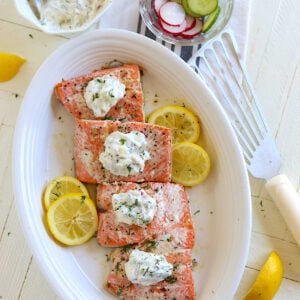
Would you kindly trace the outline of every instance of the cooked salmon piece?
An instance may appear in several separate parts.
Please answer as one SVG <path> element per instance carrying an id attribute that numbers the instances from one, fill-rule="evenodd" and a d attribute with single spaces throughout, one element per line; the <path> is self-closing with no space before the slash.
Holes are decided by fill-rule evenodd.
<path id="1" fill-rule="evenodd" d="M 56 84 L 55 89 L 55 94 L 58 100 L 61 101 L 68 111 L 76 118 L 93 120 L 96 119 L 102 119 L 119 120 L 125 122 L 131 121 L 144 122 L 145 119 L 143 107 L 144 103 L 141 83 L 139 66 L 130 64 L 108 69 L 97 70 L 91 73 L 68 80 L 65 80 Z M 84 91 L 89 81 L 98 77 L 104 76 L 105 75 L 112 75 L 119 79 L 125 86 L 125 96 L 122 98 L 113 106 L 110 109 L 104 117 L 97 117 L 92 110 L 88 107 L 84 98 Z"/>
<path id="2" fill-rule="evenodd" d="M 157 242 L 157 247 L 152 247 L 152 245 L 147 242 L 137 246 L 131 247 L 118 248 L 112 252 L 109 257 L 111 265 L 111 270 L 104 286 L 108 291 L 122 299 L 129 300 L 140 300 L 144 299 L 159 300 L 168 299 L 187 300 L 191 300 L 195 299 L 195 291 L 192 270 L 192 260 L 191 249 L 187 249 L 173 248 L 170 252 L 169 241 L 159 239 Z M 128 261 L 130 255 L 134 248 L 144 251 L 164 255 L 167 261 L 173 265 L 173 271 L 171 275 L 164 280 L 155 284 L 148 286 L 137 284 L 130 282 L 126 275 L 125 269 L 125 265 Z"/>
<path id="3" fill-rule="evenodd" d="M 194 231 L 190 213 L 189 206 L 185 191 L 181 185 L 170 183 L 164 183 L 148 182 L 142 183 L 120 182 L 109 184 L 99 184 L 97 188 L 97 205 L 99 212 L 98 241 L 100 245 L 104 246 L 115 247 L 131 244 L 141 243 L 146 240 L 150 241 L 155 240 L 157 236 L 164 236 L 171 241 L 168 245 L 171 246 L 189 249 L 193 247 L 194 243 Z M 157 208 L 155 215 L 152 221 L 143 227 L 134 224 L 118 223 L 117 218 L 112 205 L 112 197 L 114 194 L 125 193 L 131 190 L 141 190 L 142 188 L 148 195 L 156 200 Z"/>
<path id="4" fill-rule="evenodd" d="M 101 121 L 76 119 L 74 142 L 74 154 L 76 175 L 79 180 L 88 183 L 96 183 L 122 181 L 139 182 L 149 181 L 160 182 L 170 182 L 171 178 L 171 130 L 165 127 L 139 122 L 132 122 L 124 123 L 117 121 Z M 145 161 L 144 168 L 139 173 L 131 175 L 123 176 L 112 172 L 103 166 L 99 159 L 99 155 L 105 151 L 105 142 L 108 136 L 115 132 L 127 133 L 134 132 L 138 132 L 144 135 L 146 143 L 144 151 L 148 151 L 149 159 Z"/>

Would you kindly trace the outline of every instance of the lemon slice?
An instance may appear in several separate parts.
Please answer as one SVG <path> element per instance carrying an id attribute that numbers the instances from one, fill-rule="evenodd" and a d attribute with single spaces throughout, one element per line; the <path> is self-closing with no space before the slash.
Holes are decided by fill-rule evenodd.
<path id="1" fill-rule="evenodd" d="M 84 243 L 90 239 L 95 233 L 97 229 L 98 223 L 97 211 L 94 202 L 84 194 L 76 193 L 69 193 L 60 197 L 54 202 L 50 206 L 47 212 L 47 223 L 50 231 L 55 238 L 60 242 L 66 245 L 79 245 Z"/>
<path id="2" fill-rule="evenodd" d="M 199 139 L 200 131 L 200 127 L 199 122 L 196 116 L 192 112 L 185 108 L 180 106 L 171 105 L 167 106 L 164 106 L 154 111 L 149 115 L 148 120 L 149 123 L 164 126 L 172 129 L 172 143 L 175 144 L 181 142 L 195 142 Z"/>
<path id="3" fill-rule="evenodd" d="M 172 151 L 172 181 L 176 183 L 181 184 L 185 186 L 194 186 L 204 181 L 207 177 L 210 171 L 210 160 L 209 156 L 205 150 L 201 147 L 199 145 L 188 142 L 182 142 L 184 143 L 179 143 L 173 146 Z"/>
<path id="4" fill-rule="evenodd" d="M 89 197 L 88 191 L 84 185 L 78 180 L 74 177 L 70 176 L 60 176 L 51 180 L 47 186 L 44 193 L 43 198 L 44 205 L 46 210 L 49 208 L 50 204 L 56 200 L 61 196 L 65 194 L 72 193 L 80 193 L 84 194 Z"/>
<path id="5" fill-rule="evenodd" d="M 280 258 L 276 252 L 272 251 L 266 261 L 258 275 L 254 283 L 247 294 L 244 300 L 255 300 L 253 299 L 267 300 L 272 299 L 278 290 L 280 286 L 282 280 L 283 274 L 283 264 Z"/>
<path id="6" fill-rule="evenodd" d="M 20 68 L 26 60 L 23 58 L 17 55 L 9 53 L 1 52 L 0 53 L 0 82 L 8 81 L 9 80 L 13 78 L 18 72 Z"/>

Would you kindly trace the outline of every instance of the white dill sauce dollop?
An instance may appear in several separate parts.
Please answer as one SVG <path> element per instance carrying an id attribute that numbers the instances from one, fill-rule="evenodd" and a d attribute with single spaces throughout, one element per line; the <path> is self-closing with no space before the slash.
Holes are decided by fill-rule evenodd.
<path id="1" fill-rule="evenodd" d="M 93 111 L 95 116 L 100 117 L 104 117 L 111 108 L 113 106 L 122 98 L 124 97 L 125 93 L 125 85 L 118 80 L 115 76 L 109 75 L 103 75 L 105 76 L 95 78 L 89 82 L 85 89 L 84 93 L 84 97 L 86 101 L 88 107 Z"/>
<path id="2" fill-rule="evenodd" d="M 155 215 L 157 207 L 156 199 L 148 195 L 144 189 L 134 189 L 123 193 L 113 194 L 112 199 L 113 210 L 114 210 L 118 223 L 125 223 L 130 225 L 135 224 L 135 225 L 143 227 L 148 224 L 152 221 Z"/>
<path id="3" fill-rule="evenodd" d="M 145 162 L 150 159 L 150 154 L 147 150 L 147 142 L 146 138 L 144 134 L 137 131 L 133 131 L 129 133 L 124 133 L 116 131 L 107 136 L 104 144 L 106 150 L 100 153 L 99 159 L 105 169 L 109 170 L 113 174 L 121 176 L 126 176 L 135 175 L 139 174 L 143 172 L 145 166 Z"/>
<path id="4" fill-rule="evenodd" d="M 128 262 L 125 265 L 125 272 L 127 277 L 132 283 L 147 286 L 155 284 L 163 280 L 172 274 L 173 270 L 173 265 L 169 263 L 163 255 L 159 255 L 142 251 L 136 249 L 131 252 Z"/>

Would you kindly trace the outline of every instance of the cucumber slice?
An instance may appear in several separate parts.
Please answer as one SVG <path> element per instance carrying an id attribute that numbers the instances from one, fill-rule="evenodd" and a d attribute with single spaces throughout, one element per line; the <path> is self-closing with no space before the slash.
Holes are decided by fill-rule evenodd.
<path id="1" fill-rule="evenodd" d="M 218 0 L 186 0 L 186 3 L 188 8 L 191 13 L 198 16 L 198 17 L 205 16 L 209 15 L 210 14 L 217 8 L 218 4 Z"/>
<path id="2" fill-rule="evenodd" d="M 204 22 L 202 30 L 203 33 L 206 33 L 214 24 L 218 18 L 219 15 L 221 10 L 220 6 L 218 6 L 206 19 Z"/>
<path id="3" fill-rule="evenodd" d="M 201 16 L 197 14 L 193 13 L 193 10 L 192 12 L 188 4 L 188 0 L 182 0 L 182 4 L 184 9 L 186 13 L 187 14 L 191 16 L 192 17 L 196 18 L 200 18 Z"/>

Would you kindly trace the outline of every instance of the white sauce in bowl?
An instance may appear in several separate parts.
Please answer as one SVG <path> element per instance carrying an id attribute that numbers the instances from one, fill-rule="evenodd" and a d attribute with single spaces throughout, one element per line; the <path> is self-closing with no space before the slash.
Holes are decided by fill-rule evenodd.
<path id="1" fill-rule="evenodd" d="M 54 29 L 75 29 L 80 27 L 92 20 L 103 6 L 106 0 L 48 0 L 41 8 L 41 15 L 40 20 L 41 24 Z"/>

